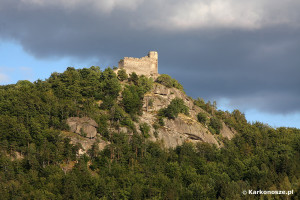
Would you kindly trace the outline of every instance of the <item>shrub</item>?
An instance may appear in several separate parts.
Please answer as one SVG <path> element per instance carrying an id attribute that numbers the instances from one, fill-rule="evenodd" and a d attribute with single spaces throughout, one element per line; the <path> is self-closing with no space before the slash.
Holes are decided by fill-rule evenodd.
<path id="1" fill-rule="evenodd" d="M 141 110 L 142 106 L 142 98 L 138 91 L 139 89 L 138 87 L 134 85 L 130 85 L 123 90 L 122 95 L 123 96 L 122 103 L 123 106 L 125 111 L 130 114 L 136 114 Z"/>
<path id="2" fill-rule="evenodd" d="M 200 123 L 204 125 L 206 125 L 207 119 L 207 114 L 206 114 L 202 112 L 200 112 L 199 114 L 198 112 L 197 118 Z"/>
<path id="3" fill-rule="evenodd" d="M 133 83 L 134 85 L 138 85 L 138 81 L 139 79 L 138 75 L 134 72 L 132 72 L 129 76 L 129 81 Z"/>
<path id="4" fill-rule="evenodd" d="M 124 80 L 128 79 L 128 76 L 125 69 L 121 69 L 116 73 L 118 74 L 118 78 L 120 81 L 124 81 Z"/>
<path id="5" fill-rule="evenodd" d="M 158 133 L 155 129 L 154 133 L 154 137 L 157 138 L 158 138 Z"/>
<path id="6" fill-rule="evenodd" d="M 130 117 L 126 116 L 121 120 L 123 121 L 120 121 L 120 124 L 129 128 L 133 131 L 134 131 L 135 127 L 133 122 Z"/>
<path id="7" fill-rule="evenodd" d="M 160 126 L 164 126 L 165 124 L 162 116 L 161 115 L 158 119 L 158 122 Z"/>
<path id="8" fill-rule="evenodd" d="M 126 114 L 124 110 L 119 106 L 116 103 L 110 110 L 109 112 L 110 116 L 109 115 L 110 119 L 110 120 L 115 121 L 122 121 L 124 118 Z"/>
<path id="9" fill-rule="evenodd" d="M 162 116 L 166 117 L 170 119 L 174 119 L 179 115 L 177 114 L 181 113 L 188 115 L 189 114 L 189 110 L 187 106 L 185 105 L 183 100 L 179 98 L 174 98 L 168 106 L 167 108 L 162 109 L 159 111 L 159 115 Z"/>
<path id="10" fill-rule="evenodd" d="M 163 74 L 159 76 L 156 80 L 156 82 L 157 82 L 165 86 L 170 88 L 173 87 L 173 83 L 172 79 L 169 75 L 165 74 Z"/>
<path id="11" fill-rule="evenodd" d="M 109 133 L 108 126 L 109 126 L 107 122 L 109 118 L 109 116 L 105 114 L 100 114 L 102 115 L 97 115 L 96 121 L 99 126 L 98 125 L 97 132 L 100 133 L 104 138 L 108 139 L 109 137 Z"/>
<path id="12" fill-rule="evenodd" d="M 141 75 L 138 80 L 137 83 L 138 83 L 138 87 L 140 88 L 143 93 L 145 93 L 151 90 L 153 86 L 153 80 L 150 76 L 150 78 L 148 78 L 143 75 Z"/>
<path id="13" fill-rule="evenodd" d="M 154 100 L 153 99 L 149 99 L 148 104 L 149 107 L 153 107 L 153 104 Z"/>
<path id="14" fill-rule="evenodd" d="M 219 134 L 222 127 L 223 127 L 221 122 L 218 118 L 214 117 L 213 116 L 210 120 L 210 122 L 209 127 L 213 129 L 217 135 L 218 134 Z"/>
<path id="15" fill-rule="evenodd" d="M 168 75 L 167 74 L 163 74 L 159 76 L 156 80 L 156 82 L 161 84 L 165 86 L 170 88 L 173 87 L 178 89 L 182 91 L 183 91 L 183 86 L 176 80 L 172 78 Z"/>
<path id="16" fill-rule="evenodd" d="M 161 126 L 156 122 L 153 124 L 153 128 L 156 130 Z"/>
<path id="17" fill-rule="evenodd" d="M 201 108 L 205 110 L 206 109 L 206 105 L 205 101 L 201 98 L 198 97 L 195 101 L 194 99 L 194 104 Z"/>
<path id="18" fill-rule="evenodd" d="M 84 137 L 88 136 L 86 135 L 88 134 L 84 132 L 82 127 L 80 130 L 80 135 Z"/>
<path id="19" fill-rule="evenodd" d="M 145 138 L 149 138 L 150 137 L 149 133 L 150 131 L 150 127 L 147 123 L 143 123 L 141 124 L 140 125 L 140 130 L 143 135 Z"/>

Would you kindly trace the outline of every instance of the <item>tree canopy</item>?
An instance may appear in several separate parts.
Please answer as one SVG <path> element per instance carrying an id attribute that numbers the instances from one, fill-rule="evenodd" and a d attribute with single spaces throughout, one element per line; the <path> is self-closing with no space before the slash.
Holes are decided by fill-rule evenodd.
<path id="1" fill-rule="evenodd" d="M 98 66 L 89 68 L 75 69 L 69 66 L 64 73 L 52 73 L 48 79 L 33 82 L 21 81 L 11 85 L 0 86 L 0 199 L 189 199 L 289 199 L 299 199 L 300 165 L 300 130 L 295 128 L 274 128 L 259 122 L 249 123 L 240 111 L 227 112 L 216 110 L 216 106 L 201 99 L 194 100 L 195 104 L 204 110 L 198 114 L 198 120 L 212 129 L 218 134 L 223 122 L 238 133 L 230 141 L 219 136 L 225 144 L 222 148 L 203 142 L 195 144 L 187 142 L 173 149 L 161 148 L 161 143 L 148 140 L 151 123 L 139 122 L 137 116 L 141 113 L 143 96 L 153 87 L 153 80 L 143 76 L 132 74 L 128 77 L 115 74 L 109 67 L 102 72 Z M 70 138 L 62 136 L 69 127 L 65 124 L 68 117 L 82 117 L 84 116 L 92 117 L 99 125 L 98 130 L 103 140 L 109 141 L 105 149 L 99 152 L 97 140 L 86 154 L 79 156 L 77 151 L 83 146 L 71 142 Z M 180 113 L 188 115 L 190 111 L 182 99 L 175 98 L 168 106 L 160 111 L 161 116 L 173 119 Z M 257 195 L 244 197 L 242 190 L 293 190 L 293 194 L 289 196 L 268 195 L 262 196 Z M 180 89 L 169 76 L 163 75 L 156 82 Z M 130 134 L 115 131 L 122 125 L 132 129 Z M 142 134 L 136 133 L 138 128 Z M 134 123 L 139 123 L 137 129 Z"/>

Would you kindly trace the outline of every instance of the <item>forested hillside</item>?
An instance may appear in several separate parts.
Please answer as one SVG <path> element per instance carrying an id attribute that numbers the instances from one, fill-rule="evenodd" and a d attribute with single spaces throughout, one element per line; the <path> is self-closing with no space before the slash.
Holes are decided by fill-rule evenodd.
<path id="1" fill-rule="evenodd" d="M 295 128 L 274 128 L 259 122 L 249 123 L 238 109 L 232 112 L 217 110 L 215 103 L 205 102 L 201 99 L 193 100 L 193 104 L 204 111 L 197 114 L 198 122 L 221 141 L 219 146 L 203 142 L 193 143 L 188 141 L 174 148 L 165 148 L 159 140 L 154 141 L 149 139 L 150 129 L 163 129 L 166 120 L 175 120 L 180 115 L 189 116 L 189 109 L 181 98 L 174 98 L 169 105 L 155 113 L 155 123 L 149 124 L 138 121 L 143 112 L 143 99 L 156 83 L 183 91 L 183 87 L 178 82 L 167 75 L 162 75 L 156 80 L 134 74 L 127 75 L 123 69 L 116 74 L 110 67 L 101 72 L 99 67 L 76 69 L 70 67 L 63 73 L 53 73 L 46 81 L 38 80 L 33 83 L 26 81 L 20 81 L 16 84 L 0 86 L 0 199 L 189 199 L 300 199 L 300 130 Z M 83 148 L 81 143 L 73 144 L 67 134 L 70 128 L 65 121 L 71 117 L 87 117 L 93 119 L 98 125 L 97 130 L 98 134 L 92 147 L 82 155 L 77 152 Z M 249 190 L 293 190 L 293 195 L 243 195 L 242 191 Z M 236 132 L 235 136 L 229 141 L 220 134 L 223 124 Z M 100 140 L 106 141 L 106 145 L 102 151 L 97 145 Z M 121 127 L 126 127 L 127 132 L 122 131 Z M 84 132 L 80 137 L 84 138 Z M 147 105 L 151 106 L 151 101 Z"/>

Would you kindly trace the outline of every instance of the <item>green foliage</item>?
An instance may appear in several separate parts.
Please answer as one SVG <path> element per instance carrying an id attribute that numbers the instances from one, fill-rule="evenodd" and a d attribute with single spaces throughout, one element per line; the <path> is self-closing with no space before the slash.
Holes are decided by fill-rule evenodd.
<path id="1" fill-rule="evenodd" d="M 178 89 L 182 91 L 183 91 L 183 86 L 176 80 L 172 78 L 169 75 L 165 74 L 161 74 L 156 80 L 156 82 L 161 84 L 167 87 L 171 88 L 173 87 Z"/>
<path id="2" fill-rule="evenodd" d="M 155 101 L 151 98 L 150 100 L 149 98 L 148 105 L 149 107 L 153 107 L 153 102 Z"/>
<path id="3" fill-rule="evenodd" d="M 170 88 L 173 87 L 173 81 L 171 77 L 169 75 L 165 74 L 161 74 L 156 80 L 156 82 L 157 82 L 165 86 Z"/>
<path id="4" fill-rule="evenodd" d="M 118 122 L 123 120 L 126 115 L 125 111 L 118 105 L 115 104 L 110 110 L 110 120 L 113 121 Z"/>
<path id="5" fill-rule="evenodd" d="M 49 79 L 45 81 L 38 80 L 33 83 L 26 81 L 20 81 L 14 85 L 0 87 L 0 114 L 0 123 L 3 122 L 3 127 L 8 126 L 0 130 L 3 131 L 0 138 L 10 143 L 17 142 L 16 150 L 25 150 L 29 143 L 41 144 L 43 139 L 43 131 L 50 128 L 64 130 L 68 130 L 65 120 L 69 117 L 77 116 L 79 117 L 96 115 L 101 111 L 94 100 L 102 100 L 102 109 L 109 109 L 114 105 L 121 89 L 121 85 L 117 78 L 115 73 L 109 68 L 101 72 L 99 67 L 92 67 L 75 70 L 73 67 L 68 67 L 66 71 L 62 73 L 52 73 Z M 101 131 L 106 132 L 107 128 L 100 127 Z M 105 125 L 104 120 L 101 124 Z"/>
<path id="6" fill-rule="evenodd" d="M 122 93 L 122 104 L 126 112 L 132 115 L 137 114 L 141 111 L 142 105 L 142 100 L 143 94 L 141 90 L 138 89 L 140 88 L 134 85 L 130 85 L 126 87 L 125 87 Z"/>
<path id="7" fill-rule="evenodd" d="M 163 118 L 163 116 L 158 116 L 158 122 L 160 126 L 164 126 L 165 124 Z M 159 114 L 160 114 L 160 113 L 159 112 Z M 162 114 L 163 114 L 163 113 L 162 112 Z"/>
<path id="8" fill-rule="evenodd" d="M 139 79 L 138 75 L 134 72 L 132 72 L 129 76 L 129 81 L 133 83 L 134 85 L 138 85 L 138 81 Z"/>
<path id="9" fill-rule="evenodd" d="M 144 94 L 152 89 L 153 85 L 153 80 L 152 78 L 148 78 L 144 76 L 143 75 L 139 77 L 136 73 L 133 72 L 130 76 L 129 81 L 133 84 L 127 85 L 126 85 L 122 93 L 122 105 L 125 111 L 131 115 L 132 118 L 133 116 L 137 114 L 141 114 L 142 104 L 143 106 L 143 100 Z"/>
<path id="10" fill-rule="evenodd" d="M 125 69 L 120 69 L 117 74 L 118 74 L 118 79 L 121 81 L 127 80 L 128 78 L 128 76 Z"/>
<path id="11" fill-rule="evenodd" d="M 130 116 L 118 105 L 115 105 L 111 108 L 110 113 L 110 120 L 112 125 L 115 125 L 116 128 L 119 128 L 119 125 L 125 126 L 132 130 L 133 131 L 135 131 L 135 127 L 133 122 Z"/>
<path id="12" fill-rule="evenodd" d="M 153 85 L 153 79 L 151 78 L 152 77 L 148 78 L 143 75 L 141 76 L 140 76 L 138 80 L 138 84 L 137 84 L 140 89 L 144 95 L 147 91 L 148 92 L 152 89 Z"/>
<path id="13" fill-rule="evenodd" d="M 174 119 L 179 115 L 177 114 L 182 113 L 186 115 L 188 115 L 189 114 L 189 110 L 187 106 L 185 105 L 183 100 L 179 98 L 176 98 L 171 101 L 171 103 L 167 106 L 169 107 L 160 110 L 159 112 L 159 116 L 163 116 L 168 118 L 170 119 Z"/>
<path id="14" fill-rule="evenodd" d="M 27 80 L 21 80 L 16 83 L 16 87 L 19 88 L 25 87 L 26 88 L 30 88 L 34 87 L 34 84 Z"/>
<path id="15" fill-rule="evenodd" d="M 196 98 L 198 99 L 194 100 L 194 104 L 203 109 L 205 109 L 205 105 L 206 105 L 204 100 L 201 98 Z"/>
<path id="16" fill-rule="evenodd" d="M 207 114 L 203 112 L 201 112 L 197 114 L 197 118 L 200 123 L 204 125 L 206 125 L 208 118 Z"/>
<path id="17" fill-rule="evenodd" d="M 136 132 L 136 130 L 134 129 L 136 129 L 132 120 L 129 116 L 125 116 L 124 118 L 120 123 L 120 124 L 129 128 L 134 132 Z"/>
<path id="18" fill-rule="evenodd" d="M 298 129 L 284 128 L 273 129 L 262 124 L 255 123 L 242 133 L 226 143 L 222 149 L 207 143 L 199 143 L 195 145 L 186 143 L 174 149 L 162 149 L 159 144 L 148 141 L 141 136 L 135 134 L 129 139 L 128 135 L 122 133 L 118 134 L 114 133 L 111 137 L 111 143 L 102 151 L 97 150 L 97 143 L 94 143 L 88 152 L 89 157 L 77 158 L 77 164 L 69 171 L 64 173 L 58 165 L 52 162 L 61 156 L 70 162 L 77 156 L 73 153 L 75 149 L 70 143 L 69 138 L 55 144 L 61 148 L 55 153 L 51 150 L 54 146 L 49 145 L 49 141 L 60 141 L 50 129 L 47 137 L 54 136 L 46 140 L 42 147 L 31 144 L 24 162 L 10 160 L 1 152 L 0 157 L 1 196 L 5 199 L 22 198 L 48 198 L 57 199 L 70 198 L 99 199 L 112 198 L 121 199 L 125 198 L 130 199 L 140 198 L 157 199 L 171 199 L 175 198 L 182 199 L 243 199 L 244 195 L 240 191 L 251 189 L 256 190 L 263 188 L 270 190 L 277 188 L 284 190 L 294 189 L 294 195 L 290 196 L 294 199 L 299 191 L 296 185 L 300 179 L 298 171 L 300 165 L 299 160 L 299 136 L 300 132 Z M 140 124 L 143 132 L 147 132 L 148 125 Z"/>
<path id="19" fill-rule="evenodd" d="M 33 83 L 26 81 L 20 81 L 16 84 L 0 87 L 0 199 L 162 199 L 245 199 L 241 191 L 250 189 L 255 190 L 294 190 L 294 194 L 289 196 L 266 196 L 270 199 L 283 198 L 297 199 L 300 191 L 298 186 L 300 181 L 300 130 L 293 128 L 273 128 L 260 122 L 248 123 L 243 113 L 237 110 L 230 112 L 216 111 L 216 105 L 196 100 L 200 107 L 210 107 L 213 114 L 210 120 L 209 128 L 217 133 L 221 128 L 220 119 L 238 132 L 232 140 L 224 140 L 224 146 L 221 148 L 205 143 L 192 144 L 186 143 L 173 149 L 162 149 L 160 142 L 155 143 L 145 139 L 149 135 L 150 125 L 143 123 L 139 124 L 142 134 L 137 134 L 133 120 L 137 120 L 133 115 L 141 111 L 141 100 L 148 87 L 148 80 L 140 77 L 125 87 L 122 93 L 126 101 L 117 102 L 117 98 L 121 89 L 115 73 L 109 68 L 102 73 L 98 67 L 77 70 L 70 67 L 63 73 L 53 73 L 50 78 L 45 81 L 39 80 Z M 70 116 L 90 116 L 99 124 L 98 132 L 111 142 L 103 150 L 99 152 L 97 140 L 85 155 L 79 156 L 77 151 L 83 147 L 77 144 L 71 144 L 71 138 L 63 137 L 62 130 L 67 129 L 65 121 Z M 167 108 L 163 109 L 162 115 L 158 117 L 161 123 L 153 125 L 154 129 L 158 129 L 162 125 L 165 114 L 175 117 L 180 112 L 188 114 L 188 110 L 181 99 L 174 99 Z M 133 134 L 115 133 L 109 131 L 110 126 L 125 126 L 132 130 Z M 263 196 L 252 196 L 258 200 Z M 101 107 L 99 102 L 106 105 Z M 201 116 L 199 122 L 205 117 Z"/>
<path id="20" fill-rule="evenodd" d="M 83 128 L 81 128 L 80 131 L 80 135 L 84 137 L 88 136 L 86 135 L 88 134 L 84 132 Z"/>
<path id="21" fill-rule="evenodd" d="M 212 130 L 213 133 L 219 134 L 221 129 L 222 129 L 223 125 L 222 127 L 222 122 L 216 117 L 212 117 L 210 120 L 209 126 Z"/>
<path id="22" fill-rule="evenodd" d="M 17 117 L 11 117 L 3 115 L 0 115 L 0 140 L 3 141 L 10 141 L 10 143 L 16 142 L 15 143 L 19 146 L 24 146 L 32 140 L 32 135 L 33 137 L 35 136 L 33 132 L 33 134 L 30 134 L 29 130 L 21 123 L 18 123 Z M 39 124 L 36 124 L 36 126 L 39 126 Z M 31 127 L 34 128 L 36 127 Z"/>
<path id="23" fill-rule="evenodd" d="M 106 68 L 102 74 L 101 72 L 100 81 L 101 81 L 100 88 L 101 93 L 100 91 L 99 97 L 102 97 L 103 100 L 109 102 L 117 98 L 121 89 L 121 85 L 117 78 L 116 74 L 115 74 L 111 68 Z M 107 107 L 108 109 L 111 107 Z M 111 103 L 110 105 L 112 105 Z"/>
<path id="24" fill-rule="evenodd" d="M 150 131 L 150 127 L 147 123 L 143 123 L 141 124 L 140 125 L 140 130 L 143 135 L 145 138 L 149 138 L 150 137 L 149 133 Z"/>
<path id="25" fill-rule="evenodd" d="M 207 112 L 214 115 L 216 111 L 217 107 L 216 101 L 212 101 L 214 102 L 212 104 L 209 100 L 206 104 L 205 101 L 201 98 L 196 98 L 198 99 L 194 100 L 194 104 L 201 108 Z"/>
<path id="26" fill-rule="evenodd" d="M 153 133 L 155 138 L 158 138 L 158 133 L 156 129 L 154 132 L 155 133 Z"/>
<path id="27" fill-rule="evenodd" d="M 230 127 L 231 127 L 240 132 L 243 131 L 244 128 L 248 126 L 247 119 L 246 121 L 245 115 L 238 110 L 235 110 L 231 112 L 233 113 L 219 111 L 218 114 L 220 117 L 225 123 L 227 125 Z M 265 127 L 265 125 L 258 125 L 262 123 L 258 123 L 257 126 L 260 126 Z"/>
<path id="28" fill-rule="evenodd" d="M 131 117 L 127 116 L 121 121 L 121 123 L 120 124 L 127 127 L 131 129 L 133 133 L 134 132 L 135 134 L 136 130 L 136 129 L 132 120 Z"/>

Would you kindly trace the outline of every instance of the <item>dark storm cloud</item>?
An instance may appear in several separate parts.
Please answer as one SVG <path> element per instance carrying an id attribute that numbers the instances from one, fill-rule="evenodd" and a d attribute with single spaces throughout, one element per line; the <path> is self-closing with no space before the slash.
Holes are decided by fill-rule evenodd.
<path id="1" fill-rule="evenodd" d="M 125 56 L 143 57 L 149 50 L 157 50 L 159 54 L 159 73 L 167 73 L 181 81 L 190 96 L 214 100 L 225 98 L 229 99 L 232 104 L 244 109 L 255 108 L 264 111 L 279 113 L 300 112 L 300 75 L 300 61 L 299 57 L 300 47 L 300 30 L 298 22 L 299 16 L 296 11 L 300 4 L 285 4 L 285 9 L 279 16 L 274 14 L 279 9 L 267 0 L 253 2 L 264 2 L 263 6 L 269 5 L 270 10 L 262 15 L 251 15 L 257 8 L 257 4 L 248 3 L 250 12 L 245 14 L 246 18 L 241 19 L 240 1 L 229 1 L 229 11 L 235 13 L 228 21 L 224 21 L 224 16 L 228 16 L 227 7 L 217 0 L 212 4 L 199 5 L 193 0 L 188 1 L 193 7 L 187 7 L 174 0 L 172 5 L 158 1 L 146 4 L 146 2 L 137 0 L 127 1 L 115 0 L 110 4 L 100 1 L 89 0 L 87 4 L 67 1 L 55 0 L 51 3 L 41 0 L 5 0 L 0 2 L 0 38 L 15 40 L 21 44 L 25 50 L 38 58 L 64 57 L 69 56 L 83 59 L 98 58 L 100 64 L 109 62 L 113 65 L 117 65 L 118 60 Z M 219 10 L 213 11 L 216 5 L 224 7 L 224 15 Z M 195 6 L 199 6 L 201 13 L 194 11 Z"/>

